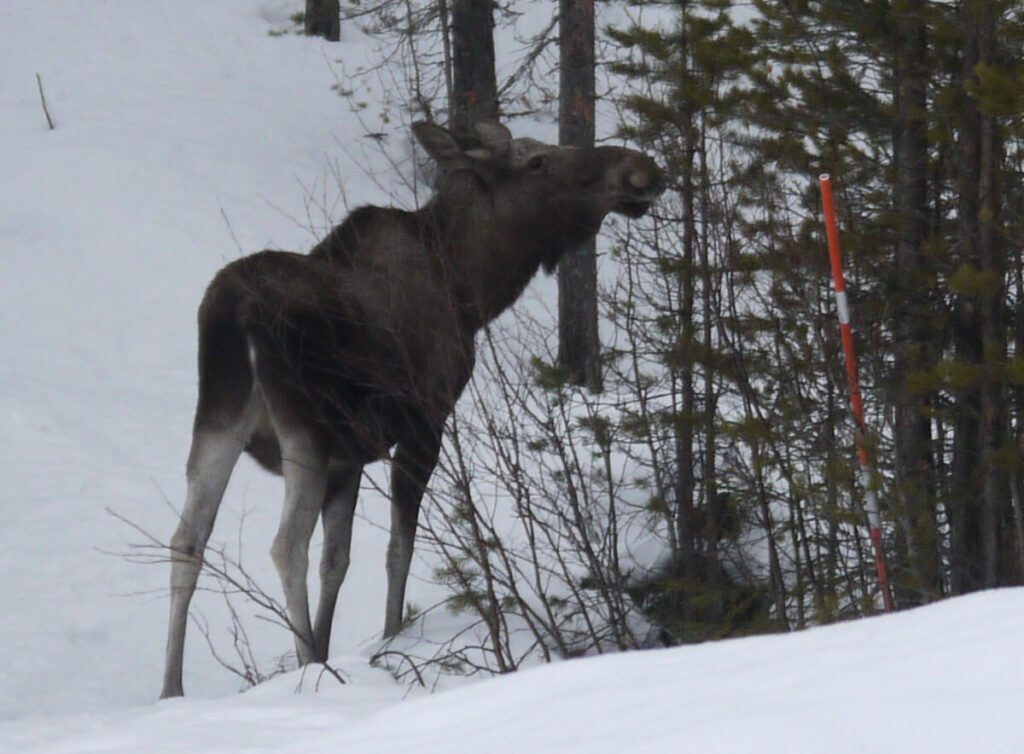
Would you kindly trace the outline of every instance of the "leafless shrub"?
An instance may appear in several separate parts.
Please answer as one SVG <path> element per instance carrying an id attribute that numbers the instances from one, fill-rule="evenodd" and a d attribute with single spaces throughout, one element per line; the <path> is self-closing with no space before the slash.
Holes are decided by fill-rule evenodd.
<path id="1" fill-rule="evenodd" d="M 294 652 L 290 651 L 276 657 L 270 667 L 260 664 L 238 605 L 239 601 L 257 610 L 255 618 L 282 628 L 294 638 L 298 635 L 283 604 L 265 589 L 245 568 L 240 558 L 229 556 L 226 548 L 208 546 L 203 554 L 201 566 L 201 590 L 221 595 L 229 617 L 227 632 L 230 637 L 232 658 L 220 651 L 209 621 L 195 609 L 189 612 L 192 622 L 204 638 L 211 655 L 220 666 L 241 680 L 243 691 L 298 667 Z M 113 553 L 137 564 L 169 566 L 172 561 L 171 547 L 143 527 L 117 512 L 107 508 L 108 513 L 142 537 L 142 541 L 129 544 L 125 552 Z M 318 663 L 322 673 L 342 684 L 347 683 L 342 673 L 328 663 Z M 239 543 L 244 522 L 244 515 L 239 523 Z"/>

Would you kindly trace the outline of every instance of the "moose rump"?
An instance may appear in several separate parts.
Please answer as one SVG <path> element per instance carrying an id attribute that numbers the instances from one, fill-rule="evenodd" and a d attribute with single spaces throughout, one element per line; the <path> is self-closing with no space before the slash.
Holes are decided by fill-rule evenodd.
<path id="1" fill-rule="evenodd" d="M 301 429 L 317 455 L 361 465 L 385 457 L 399 438 L 419 430 L 419 425 L 442 423 L 470 371 L 464 348 L 452 348 L 450 306 L 433 286 L 422 285 L 410 295 L 408 278 L 399 286 L 387 270 L 350 270 L 325 260 L 287 252 L 264 251 L 231 263 L 213 278 L 199 311 L 199 393 L 195 431 L 230 432 L 245 442 L 245 450 L 267 469 L 281 474 L 281 444 L 278 433 L 291 434 Z"/>

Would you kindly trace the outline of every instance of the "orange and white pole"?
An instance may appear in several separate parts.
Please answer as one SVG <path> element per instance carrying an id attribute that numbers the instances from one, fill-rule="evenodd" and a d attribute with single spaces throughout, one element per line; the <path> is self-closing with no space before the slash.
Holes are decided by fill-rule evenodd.
<path id="1" fill-rule="evenodd" d="M 831 265 L 845 361 L 851 408 L 855 423 L 855 435 L 858 452 L 861 482 L 865 492 L 866 509 L 874 552 L 878 581 L 886 613 L 894 610 L 893 598 L 889 588 L 886 565 L 881 537 L 881 520 L 876 493 L 871 482 L 870 461 L 867 448 L 866 433 L 853 338 L 836 222 L 830 177 L 827 173 L 819 176 Z"/>

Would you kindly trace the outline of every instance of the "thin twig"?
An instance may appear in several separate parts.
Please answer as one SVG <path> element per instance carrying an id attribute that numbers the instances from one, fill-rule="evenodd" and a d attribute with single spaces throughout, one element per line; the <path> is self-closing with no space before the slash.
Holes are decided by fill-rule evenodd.
<path id="1" fill-rule="evenodd" d="M 419 669 L 411 656 L 404 652 L 388 649 L 390 650 L 382 650 L 374 654 L 371 660 L 371 664 L 387 656 L 395 655 L 408 663 L 418 682 L 421 687 L 426 688 L 424 679 Z"/>
<path id="2" fill-rule="evenodd" d="M 55 126 L 49 111 L 48 108 L 44 92 L 40 74 L 37 71 L 36 75 L 37 83 L 43 110 L 50 130 L 55 130 Z"/>
<path id="3" fill-rule="evenodd" d="M 251 642 L 241 617 L 231 599 L 237 593 L 269 614 L 252 617 L 284 628 L 296 638 L 309 645 L 309 640 L 301 634 L 289 618 L 286 608 L 264 590 L 249 574 L 238 560 L 230 559 L 223 548 L 217 549 L 207 546 L 197 559 L 203 574 L 214 579 L 218 589 L 209 589 L 221 594 L 227 607 L 231 622 L 232 645 L 241 667 L 234 665 L 218 653 L 213 641 L 208 623 L 190 612 L 190 618 L 205 639 L 211 654 L 218 663 L 250 685 L 254 686 L 286 670 L 283 662 L 279 661 L 277 667 L 267 675 L 259 669 Z M 178 556 L 170 545 L 164 543 L 144 528 L 116 511 L 107 507 L 107 513 L 131 528 L 147 540 L 147 544 L 129 544 L 130 553 L 120 555 L 131 562 L 146 563 L 158 563 L 173 562 Z M 332 677 L 340 684 L 347 684 L 342 672 L 323 661 L 320 677 L 326 674 Z M 148 550 L 160 554 L 147 555 Z"/>

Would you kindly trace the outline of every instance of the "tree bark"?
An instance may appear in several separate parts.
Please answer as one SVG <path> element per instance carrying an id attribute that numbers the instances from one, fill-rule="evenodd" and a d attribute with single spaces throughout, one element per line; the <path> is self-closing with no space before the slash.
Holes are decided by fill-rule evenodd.
<path id="1" fill-rule="evenodd" d="M 682 224 L 683 236 L 683 255 L 678 276 L 678 285 L 680 290 L 679 319 L 680 344 L 686 355 L 677 366 L 680 383 L 680 411 L 674 422 L 676 461 L 676 520 L 677 538 L 684 582 L 691 591 L 699 582 L 701 577 L 697 554 L 697 545 L 699 530 L 694 502 L 696 488 L 694 451 L 696 406 L 693 363 L 695 348 L 695 337 L 693 320 L 695 291 L 695 250 L 696 230 L 694 218 L 695 207 L 693 130 L 688 128 L 682 160 L 681 193 L 684 215 Z M 691 598 L 683 601 L 683 619 L 688 622 L 696 620 Z"/>
<path id="2" fill-rule="evenodd" d="M 323 37 L 329 41 L 340 41 L 340 13 L 339 0 L 306 0 L 304 20 L 304 30 L 307 35 Z"/>
<path id="3" fill-rule="evenodd" d="M 1005 261 L 1001 252 L 997 228 L 999 209 L 998 177 L 1001 160 L 1001 143 L 995 118 L 989 114 L 982 114 L 979 119 L 979 182 L 978 255 L 981 272 L 999 282 L 993 290 L 987 291 L 984 304 L 980 309 L 984 376 L 981 392 L 980 445 L 983 450 L 982 519 L 983 584 L 986 589 L 998 586 L 1002 581 L 1004 565 L 1000 556 L 1001 512 L 1009 510 L 1008 490 L 1005 477 L 998 461 L 998 453 L 1005 440 L 1006 428 L 1002 381 L 998 373 L 1006 355 L 1003 315 Z M 995 56 L 996 12 L 992 2 L 983 2 L 978 19 L 978 59 L 981 64 L 991 64 Z"/>
<path id="4" fill-rule="evenodd" d="M 916 603 L 927 602 L 940 594 L 939 562 L 933 487 L 930 477 L 931 457 L 930 425 L 925 412 L 926 396 L 907 389 L 908 377 L 926 367 L 933 349 L 930 334 L 922 324 L 928 321 L 918 314 L 927 300 L 923 290 L 925 275 L 924 250 L 928 232 L 928 206 L 927 77 L 927 44 L 922 0 L 910 0 L 896 21 L 894 43 L 896 122 L 895 144 L 896 166 L 895 203 L 897 213 L 898 231 L 895 258 L 897 289 L 893 307 L 895 340 L 894 381 L 896 386 L 895 415 L 896 474 L 901 520 L 906 535 L 909 565 L 915 581 L 912 600 Z"/>
<path id="5" fill-rule="evenodd" d="M 488 120 L 496 120 L 498 116 L 497 90 L 495 68 L 493 0 L 453 0 L 451 4 L 452 66 L 452 100 L 449 104 L 450 110 L 450 126 L 458 132 L 471 133 L 477 123 Z"/>
<path id="6" fill-rule="evenodd" d="M 966 267 L 978 273 L 981 288 L 959 296 L 956 335 L 957 359 L 976 366 L 981 378 L 963 392 L 958 403 L 954 457 L 954 498 L 951 504 L 951 580 L 954 594 L 998 585 L 1003 569 L 999 552 L 1001 512 L 1009 507 L 1007 484 L 995 458 L 1006 434 L 1002 401 L 1003 391 L 997 375 L 999 362 L 1005 358 L 1002 309 L 1004 264 L 997 237 L 998 194 L 996 188 L 1000 159 L 1000 142 L 994 117 L 983 113 L 972 91 L 977 81 L 976 66 L 993 62 L 998 5 L 990 0 L 966 0 L 960 7 L 960 28 L 963 34 L 961 69 L 962 104 L 957 145 L 959 206 L 958 227 L 959 259 Z"/>
<path id="7" fill-rule="evenodd" d="M 559 364 L 569 372 L 574 382 L 599 392 L 602 384 L 598 327 L 596 244 L 592 241 L 565 255 L 559 265 L 558 276 L 559 300 Z M 559 144 L 586 148 L 594 146 L 595 130 L 595 57 L 594 0 L 560 0 L 559 35 L 561 65 L 560 78 Z"/>

